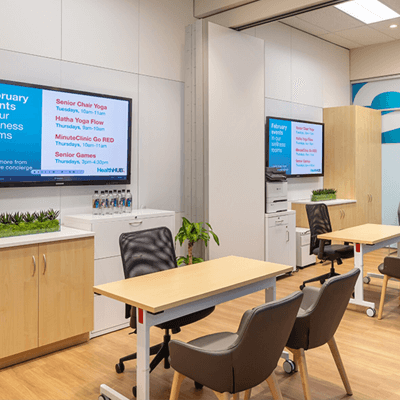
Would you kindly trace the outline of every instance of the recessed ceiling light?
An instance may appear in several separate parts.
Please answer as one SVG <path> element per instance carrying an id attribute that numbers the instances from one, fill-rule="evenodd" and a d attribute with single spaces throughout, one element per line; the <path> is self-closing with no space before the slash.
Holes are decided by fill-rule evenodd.
<path id="1" fill-rule="evenodd" d="M 390 28 L 394 28 L 393 29 L 398 27 L 398 25 L 394 24 L 390 25 Z"/>
<path id="2" fill-rule="evenodd" d="M 379 1 L 377 0 L 351 0 L 341 4 L 335 5 L 336 8 L 365 23 L 368 24 L 379 22 L 395 18 L 400 17 L 400 15 Z"/>

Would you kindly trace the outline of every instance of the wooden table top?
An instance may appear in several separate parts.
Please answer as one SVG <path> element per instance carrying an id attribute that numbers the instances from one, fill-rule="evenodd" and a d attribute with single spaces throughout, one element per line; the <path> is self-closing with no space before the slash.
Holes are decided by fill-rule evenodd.
<path id="1" fill-rule="evenodd" d="M 375 224 L 365 224 L 337 231 L 318 235 L 319 239 L 346 241 L 355 243 L 368 244 L 372 245 L 392 238 L 399 237 L 400 242 L 400 226 L 396 226 Z"/>
<path id="2" fill-rule="evenodd" d="M 233 256 L 230 256 L 208 261 L 197 264 L 172 269 L 96 286 L 93 288 L 95 292 L 153 313 L 158 312 L 237 288 L 291 271 L 292 267 L 284 265 Z"/>

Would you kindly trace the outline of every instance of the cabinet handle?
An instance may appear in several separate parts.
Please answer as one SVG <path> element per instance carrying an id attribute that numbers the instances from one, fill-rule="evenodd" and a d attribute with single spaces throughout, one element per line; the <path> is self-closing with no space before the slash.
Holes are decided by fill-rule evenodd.
<path id="1" fill-rule="evenodd" d="M 136 221 L 132 222 L 130 222 L 128 223 L 132 226 L 138 226 L 142 224 L 144 222 L 142 221 Z"/>
<path id="2" fill-rule="evenodd" d="M 344 218 L 343 217 L 343 211 L 344 210 L 340 209 L 340 219 Z"/>
<path id="3" fill-rule="evenodd" d="M 45 254 L 43 254 L 44 264 L 43 276 L 44 275 L 45 275 L 47 268 L 47 262 Z"/>
<path id="4" fill-rule="evenodd" d="M 287 235 L 287 237 L 286 241 L 289 242 L 290 238 L 290 232 L 288 231 L 286 231 Z"/>
<path id="5" fill-rule="evenodd" d="M 343 210 L 343 218 L 345 218 L 345 210 Z"/>
<path id="6" fill-rule="evenodd" d="M 33 272 L 32 277 L 35 275 L 36 269 L 36 263 L 35 256 L 32 256 L 32 257 L 34 268 Z"/>
<path id="7" fill-rule="evenodd" d="M 371 199 L 371 203 L 373 201 L 373 197 L 371 193 L 370 195 Z"/>

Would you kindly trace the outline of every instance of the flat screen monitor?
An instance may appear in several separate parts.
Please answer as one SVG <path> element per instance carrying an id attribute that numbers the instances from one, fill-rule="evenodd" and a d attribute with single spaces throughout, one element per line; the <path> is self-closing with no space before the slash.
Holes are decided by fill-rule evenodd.
<path id="1" fill-rule="evenodd" d="M 275 167 L 280 170 L 285 171 L 288 177 L 316 177 L 324 175 L 324 124 L 307 121 L 271 117 L 267 117 L 266 122 L 266 167 Z"/>
<path id="2" fill-rule="evenodd" d="M 131 113 L 132 100 L 127 98 L 0 80 L 0 187 L 72 185 L 130 184 Z"/>

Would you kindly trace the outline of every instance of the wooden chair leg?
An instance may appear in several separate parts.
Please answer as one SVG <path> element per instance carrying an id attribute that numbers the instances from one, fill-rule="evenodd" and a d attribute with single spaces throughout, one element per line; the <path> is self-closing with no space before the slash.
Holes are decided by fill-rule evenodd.
<path id="1" fill-rule="evenodd" d="M 222 393 L 218 393 L 220 392 L 213 391 L 216 396 L 219 400 L 229 400 L 230 396 L 228 392 Z"/>
<path id="2" fill-rule="evenodd" d="M 300 372 L 304 396 L 306 400 L 311 400 L 311 396 L 310 392 L 308 374 L 305 356 L 304 351 L 304 349 L 294 349 L 288 348 L 288 350 L 292 352 L 294 357 L 295 362 Z"/>
<path id="3" fill-rule="evenodd" d="M 269 377 L 266 380 L 270 389 L 274 400 L 283 400 L 283 399 L 279 385 L 274 371 L 273 371 Z"/>
<path id="4" fill-rule="evenodd" d="M 342 361 L 339 352 L 339 351 L 335 340 L 333 336 L 328 342 L 329 347 L 333 356 L 335 362 L 343 383 L 345 388 L 348 395 L 352 395 L 352 392 L 350 384 Z"/>
<path id="5" fill-rule="evenodd" d="M 247 389 L 249 390 L 246 390 L 244 396 L 244 400 L 250 400 L 251 394 L 251 389 Z"/>
<path id="6" fill-rule="evenodd" d="M 378 320 L 380 320 L 382 318 L 384 303 L 387 285 L 388 283 L 389 277 L 388 275 L 384 275 L 384 277 L 382 287 L 380 302 L 378 314 Z"/>
<path id="7" fill-rule="evenodd" d="M 175 371 L 174 375 L 171 389 L 170 400 L 178 400 L 180 389 L 182 382 L 182 381 L 187 377 L 182 374 L 176 371 Z"/>

